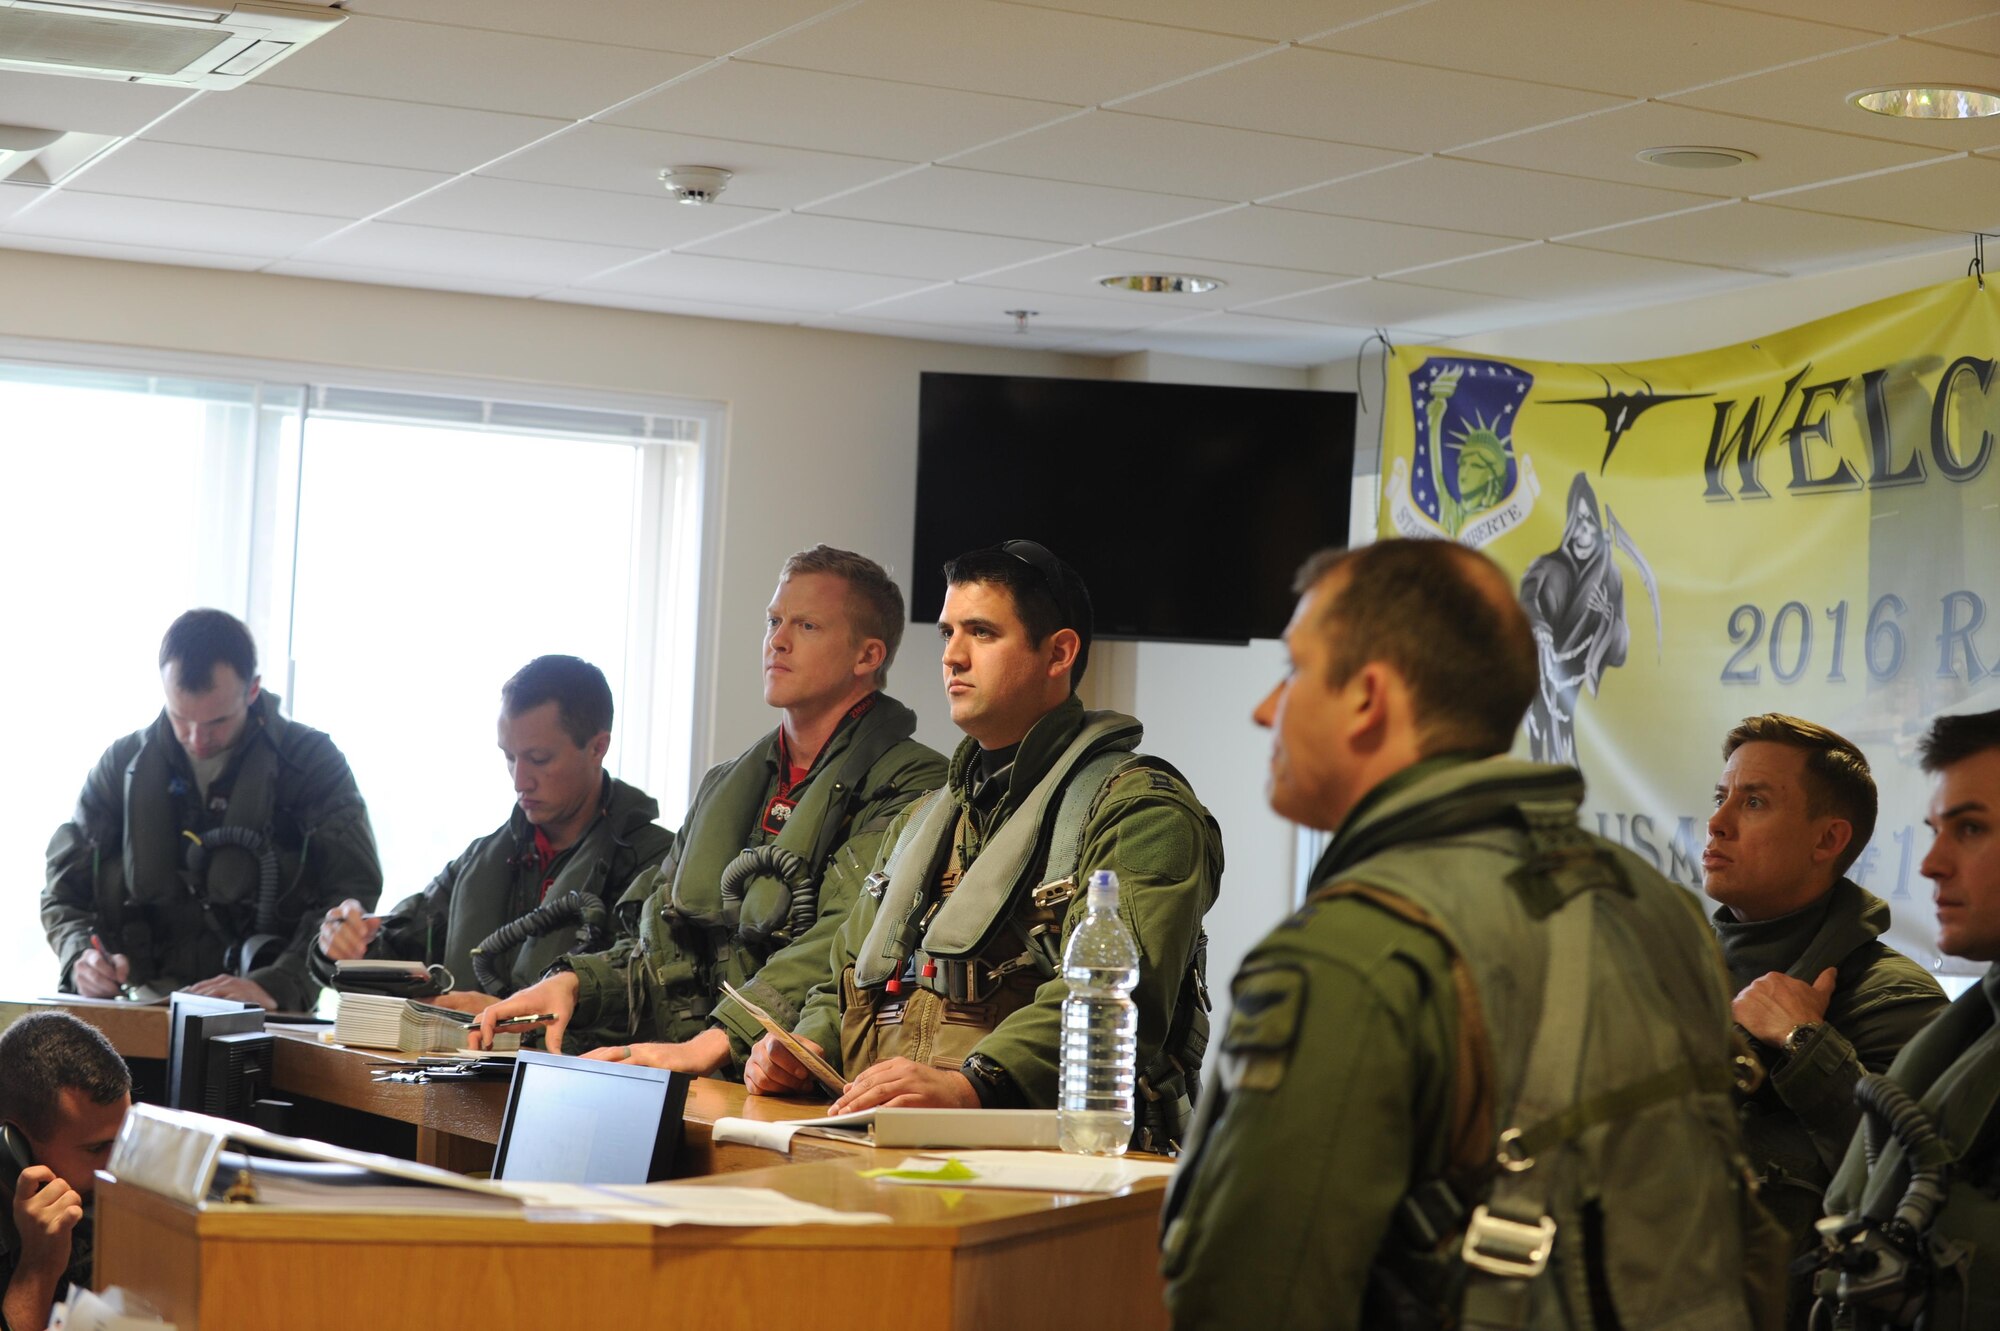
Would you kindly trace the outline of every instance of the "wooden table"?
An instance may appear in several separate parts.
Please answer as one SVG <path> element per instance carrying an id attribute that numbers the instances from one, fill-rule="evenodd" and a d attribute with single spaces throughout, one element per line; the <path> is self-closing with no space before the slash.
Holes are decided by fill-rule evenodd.
<path id="1" fill-rule="evenodd" d="M 214 1205 L 200 1211 L 98 1176 L 96 1282 L 140 1292 L 185 1331 L 350 1331 L 357 1325 L 448 1331 L 689 1326 L 708 1331 L 780 1331 L 787 1328 L 870 1331 L 895 1323 L 954 1328 L 1165 1327 L 1156 1248 L 1161 1185 L 1101 1197 L 893 1186 L 862 1179 L 852 1160 L 791 1165 L 696 1182 L 769 1187 L 822 1205 L 890 1214 L 891 1225 L 724 1228 L 530 1222 L 510 1217 L 393 1216 Z"/>
<path id="2" fill-rule="evenodd" d="M 93 999 L 74 994 L 57 997 L 22 999 L 0 999 L 0 1030 L 32 1011 L 64 1010 L 101 1031 L 120 1054 L 127 1058 L 165 1060 L 169 1052 L 169 1019 L 167 1006 L 138 1004 L 114 999 Z"/>

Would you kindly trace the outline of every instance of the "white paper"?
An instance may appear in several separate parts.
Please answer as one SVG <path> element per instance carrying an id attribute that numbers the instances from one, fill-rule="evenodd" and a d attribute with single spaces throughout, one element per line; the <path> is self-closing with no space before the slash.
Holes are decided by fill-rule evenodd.
<path id="1" fill-rule="evenodd" d="M 49 1331 L 175 1331 L 175 1324 L 160 1319 L 145 1301 L 115 1286 L 100 1294 L 88 1290 L 76 1289 L 67 1303 L 59 1302 L 52 1309 Z"/>
<path id="2" fill-rule="evenodd" d="M 839 1211 L 798 1200 L 771 1189 L 703 1186 L 668 1183 L 627 1186 L 532 1183 L 503 1183 L 498 1185 L 524 1200 L 529 1220 L 601 1219 L 666 1226 L 685 1224 L 744 1227 L 814 1224 L 859 1225 L 890 1222 L 887 1215 Z"/>
<path id="3" fill-rule="evenodd" d="M 958 1152 L 912 1156 L 904 1161 L 899 1169 L 930 1170 L 955 1159 L 973 1171 L 973 1179 L 935 1179 L 880 1177 L 877 1182 L 955 1188 L 988 1188 L 1075 1193 L 1108 1193 L 1120 1191 L 1146 1179 L 1169 1176 L 1176 1166 L 1171 1161 L 1144 1161 L 1053 1152 L 1008 1150 Z"/>
<path id="4" fill-rule="evenodd" d="M 764 1122 L 738 1117 L 725 1117 L 715 1120 L 711 1129 L 712 1141 L 718 1144 L 743 1144 L 783 1153 L 789 1153 L 792 1140 L 800 1125 L 795 1122 Z"/>

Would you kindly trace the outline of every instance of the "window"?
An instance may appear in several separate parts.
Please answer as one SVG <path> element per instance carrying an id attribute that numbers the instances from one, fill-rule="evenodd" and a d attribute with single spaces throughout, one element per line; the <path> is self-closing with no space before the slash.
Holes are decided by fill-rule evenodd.
<path id="1" fill-rule="evenodd" d="M 245 617 L 257 638 L 264 686 L 282 695 L 286 714 L 329 733 L 347 755 L 370 807 L 385 866 L 385 905 L 422 888 L 450 857 L 508 816 L 513 794 L 494 737 L 500 684 L 531 657 L 552 651 L 580 656 L 605 669 L 618 711 L 608 769 L 653 794 L 670 813 L 686 805 L 692 776 L 703 443 L 718 419 L 708 408 L 659 403 L 518 403 L 381 386 L 303 385 L 266 373 L 238 379 L 176 378 L 118 367 L 58 366 L 0 361 L 0 451 L 16 496 L 0 547 L 14 578 L 11 624 L 15 759 L 0 776 L 0 793 L 21 818 L 21 836 L 0 857 L 0 909 L 17 927 L 0 931 L 0 972 L 12 992 L 52 990 L 55 970 L 35 913 L 47 836 L 69 815 L 85 775 L 111 741 L 151 723 L 162 703 L 155 659 L 160 634 L 179 611 L 205 603 Z"/>

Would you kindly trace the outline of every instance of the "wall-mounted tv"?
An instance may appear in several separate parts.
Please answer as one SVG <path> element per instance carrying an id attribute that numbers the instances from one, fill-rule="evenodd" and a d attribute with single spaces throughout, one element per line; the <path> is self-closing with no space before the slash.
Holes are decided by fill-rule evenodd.
<path id="1" fill-rule="evenodd" d="M 1013 538 L 1037 539 L 1077 568 L 1092 594 L 1097 637 L 1220 642 L 1280 637 L 1293 607 L 1290 579 L 1307 554 L 1347 541 L 1356 405 L 1351 393 L 938 373 L 924 373 L 921 380 L 912 620 L 934 623 L 944 598 L 943 562 L 958 554 Z"/>

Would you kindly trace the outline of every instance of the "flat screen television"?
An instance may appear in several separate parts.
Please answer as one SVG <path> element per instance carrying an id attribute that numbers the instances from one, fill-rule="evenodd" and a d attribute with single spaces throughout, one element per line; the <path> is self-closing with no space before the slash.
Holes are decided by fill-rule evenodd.
<path id="1" fill-rule="evenodd" d="M 1095 636 L 1102 638 L 1226 642 L 1280 637 L 1293 607 L 1292 576 L 1309 553 L 1347 540 L 1354 449 L 1355 401 L 1351 393 L 937 373 L 921 378 L 912 620 L 934 623 L 944 598 L 943 563 L 958 554 L 1018 537 L 1040 541 L 1078 570 L 1092 594 Z"/>

